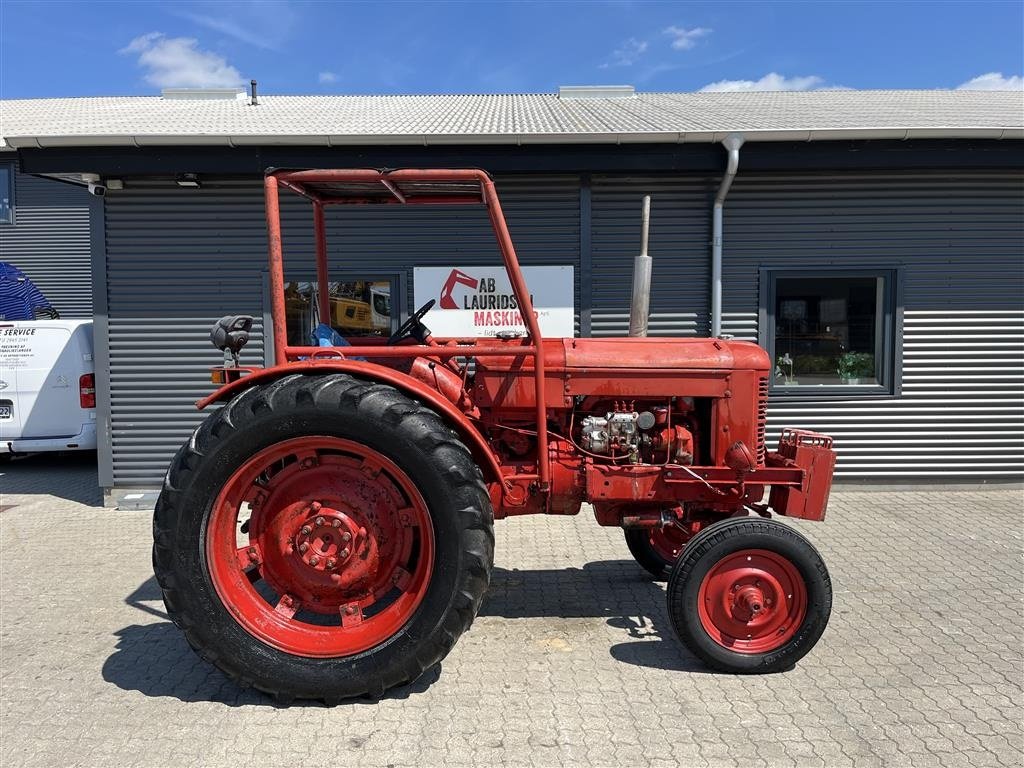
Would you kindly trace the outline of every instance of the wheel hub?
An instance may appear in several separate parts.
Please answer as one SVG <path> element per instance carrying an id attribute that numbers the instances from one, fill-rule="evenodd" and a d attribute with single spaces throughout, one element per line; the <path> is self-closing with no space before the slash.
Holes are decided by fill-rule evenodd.
<path id="1" fill-rule="evenodd" d="M 732 614 L 737 620 L 746 622 L 755 618 L 765 609 L 766 601 L 765 595 L 758 586 L 748 584 L 736 590 L 736 596 L 733 601 Z"/>
<path id="2" fill-rule="evenodd" d="M 804 617 L 807 607 L 807 593 L 803 580 L 794 564 L 783 556 L 770 551 L 750 549 L 732 553 L 714 565 L 703 579 L 698 594 L 698 614 L 705 630 L 718 644 L 740 653 L 763 653 L 779 648 L 793 637 Z"/>
<path id="3" fill-rule="evenodd" d="M 322 505 L 319 501 L 314 501 L 307 509 L 306 517 L 300 520 L 292 537 L 293 552 L 306 566 L 316 571 L 334 573 L 345 569 L 356 554 L 367 554 L 369 545 L 366 528 L 362 526 L 342 510 Z"/>

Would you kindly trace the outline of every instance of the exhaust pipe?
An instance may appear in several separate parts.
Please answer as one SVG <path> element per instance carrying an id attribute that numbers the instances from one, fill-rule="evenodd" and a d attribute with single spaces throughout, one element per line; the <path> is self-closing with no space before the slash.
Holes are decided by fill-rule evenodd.
<path id="1" fill-rule="evenodd" d="M 652 260 L 648 253 L 648 242 L 651 196 L 646 194 L 643 198 L 642 215 L 641 246 L 639 255 L 635 257 L 634 264 L 629 329 L 628 336 L 633 337 L 646 337 L 648 333 L 649 313 L 652 267 Z"/>

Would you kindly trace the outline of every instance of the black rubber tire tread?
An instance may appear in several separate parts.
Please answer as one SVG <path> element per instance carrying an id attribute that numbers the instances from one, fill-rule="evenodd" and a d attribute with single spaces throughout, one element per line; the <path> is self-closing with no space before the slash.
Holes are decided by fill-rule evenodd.
<path id="1" fill-rule="evenodd" d="M 651 544 L 648 530 L 641 528 L 628 528 L 623 530 L 626 543 L 631 554 L 638 564 L 643 568 L 657 581 L 666 581 L 670 575 L 674 561 L 669 561 L 662 557 Z"/>
<path id="2" fill-rule="evenodd" d="M 767 674 L 789 669 L 813 648 L 826 628 L 832 608 L 832 589 L 830 576 L 821 556 L 811 542 L 794 529 L 778 521 L 754 517 L 738 517 L 720 521 L 703 530 L 690 541 L 672 569 L 667 589 L 668 613 L 677 638 L 695 655 L 712 669 L 735 674 Z M 697 595 L 702 581 L 710 569 L 723 558 L 735 551 L 744 549 L 765 549 L 786 556 L 802 575 L 808 594 L 807 612 L 800 628 L 791 640 L 779 649 L 760 654 L 741 654 L 720 645 L 708 635 L 701 624 L 697 610 Z"/>
<path id="3" fill-rule="evenodd" d="M 494 552 L 493 513 L 487 489 L 468 449 L 436 413 L 389 386 L 337 373 L 317 376 L 296 374 L 246 390 L 204 420 L 172 459 L 154 513 L 153 567 L 169 617 L 183 632 L 191 648 L 244 687 L 252 686 L 286 703 L 296 699 L 319 699 L 330 705 L 352 697 L 380 697 L 387 689 L 410 683 L 446 656 L 460 635 L 471 626 L 488 587 Z M 417 486 L 427 502 L 435 528 L 435 563 L 430 588 L 415 614 L 400 631 L 380 645 L 353 656 L 330 659 L 299 657 L 277 650 L 249 634 L 225 609 L 210 581 L 205 562 L 205 529 L 211 507 L 223 484 L 245 459 L 270 444 L 305 434 L 333 434 L 366 443 L 395 461 Z"/>

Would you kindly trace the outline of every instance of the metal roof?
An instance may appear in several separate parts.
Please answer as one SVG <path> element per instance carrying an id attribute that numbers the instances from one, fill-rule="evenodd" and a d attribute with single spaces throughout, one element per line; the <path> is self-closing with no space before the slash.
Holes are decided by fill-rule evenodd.
<path id="1" fill-rule="evenodd" d="M 555 94 L 307 96 L 260 96 L 258 107 L 243 99 L 136 97 L 65 98 L 0 101 L 0 132 L 6 147 L 209 145 L 491 144 L 550 143 L 714 142 L 731 132 L 742 132 L 749 141 L 941 138 L 1024 138 L 1024 92 L 960 91 L 835 91 L 793 92 L 649 93 L 603 98 L 565 98 Z"/>

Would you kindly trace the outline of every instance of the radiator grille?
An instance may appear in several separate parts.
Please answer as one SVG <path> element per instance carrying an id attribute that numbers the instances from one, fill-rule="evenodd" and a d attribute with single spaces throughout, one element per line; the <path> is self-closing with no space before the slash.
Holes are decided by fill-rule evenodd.
<path id="1" fill-rule="evenodd" d="M 764 377 L 759 380 L 758 401 L 757 438 L 757 463 L 762 466 L 765 462 L 766 454 L 765 438 L 767 416 L 769 383 L 768 378 Z"/>

